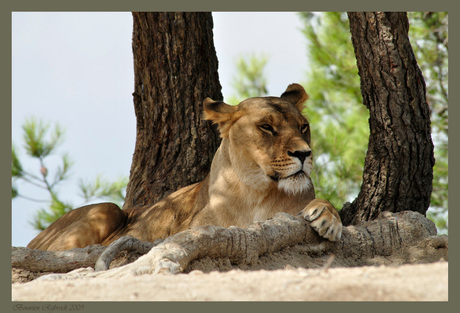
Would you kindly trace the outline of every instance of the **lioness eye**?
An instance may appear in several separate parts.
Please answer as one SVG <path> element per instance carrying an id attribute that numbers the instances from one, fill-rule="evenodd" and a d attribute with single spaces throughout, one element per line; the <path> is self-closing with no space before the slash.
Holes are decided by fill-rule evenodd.
<path id="1" fill-rule="evenodd" d="M 309 125 L 307 124 L 303 124 L 305 125 L 302 125 L 300 129 L 302 133 L 306 133 L 308 131 L 309 127 Z"/>
<path id="2" fill-rule="evenodd" d="M 271 125 L 268 124 L 264 124 L 260 126 L 260 128 L 269 132 L 273 134 L 274 136 L 276 133 L 274 129 Z"/>

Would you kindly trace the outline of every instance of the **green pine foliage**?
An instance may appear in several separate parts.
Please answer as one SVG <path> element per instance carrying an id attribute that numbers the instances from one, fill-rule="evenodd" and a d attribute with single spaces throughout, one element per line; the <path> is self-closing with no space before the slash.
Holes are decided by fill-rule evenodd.
<path id="1" fill-rule="evenodd" d="M 261 54 L 252 54 L 245 56 L 240 56 L 236 62 L 237 75 L 233 79 L 232 86 L 235 92 L 235 94 L 229 98 L 227 102 L 232 105 L 237 105 L 243 100 L 252 97 L 258 97 L 267 95 L 267 80 L 264 71 L 266 65 L 268 61 L 268 56 Z"/>
<path id="2" fill-rule="evenodd" d="M 327 199 L 335 206 L 340 208 L 344 202 L 353 200 L 359 192 L 367 146 L 369 131 L 368 119 L 369 115 L 367 108 L 362 103 L 359 78 L 348 23 L 348 19 L 345 13 L 331 12 L 329 13 L 301 13 L 300 16 L 304 23 L 303 33 L 307 39 L 308 47 L 309 70 L 306 74 L 307 79 L 303 84 L 310 96 L 305 113 L 308 117 L 312 126 L 312 147 L 315 157 L 314 168 L 312 177 L 315 187 L 317 197 Z"/>
<path id="3" fill-rule="evenodd" d="M 115 181 L 111 182 L 105 179 L 99 174 L 93 181 L 88 181 L 80 180 L 79 187 L 80 191 L 80 195 L 84 200 L 86 204 L 97 199 L 101 199 L 113 202 L 120 204 L 119 205 L 123 203 L 125 199 L 124 192 L 128 182 L 128 177 L 121 177 Z"/>
<path id="4" fill-rule="evenodd" d="M 435 148 L 434 152 L 436 161 L 433 171 L 434 171 L 433 189 L 430 208 L 427 214 L 436 224 L 441 233 L 446 233 L 448 225 L 448 105 L 448 16 L 447 12 L 412 12 L 408 14 L 410 22 L 410 37 L 416 58 L 425 78 L 427 90 L 427 101 L 431 108 L 432 136 Z"/>
<path id="5" fill-rule="evenodd" d="M 50 124 L 36 118 L 30 118 L 25 120 L 22 128 L 23 132 L 23 147 L 27 156 L 20 156 L 14 142 L 12 148 L 12 198 L 23 198 L 41 206 L 30 223 L 36 230 L 43 230 L 57 219 L 74 208 L 73 204 L 63 200 L 58 187 L 65 181 L 69 179 L 73 163 L 67 153 L 56 155 L 58 147 L 63 141 L 64 130 L 57 123 L 52 130 Z M 121 178 L 113 182 L 109 182 L 98 176 L 94 182 L 81 182 L 79 186 L 80 192 L 85 203 L 96 200 L 108 200 L 120 204 L 124 202 L 124 193 L 127 183 L 127 178 Z M 25 157 L 33 159 L 37 162 L 37 170 L 28 170 L 23 167 Z M 39 199 L 34 198 L 29 195 L 32 188 L 43 190 L 46 197 Z"/>

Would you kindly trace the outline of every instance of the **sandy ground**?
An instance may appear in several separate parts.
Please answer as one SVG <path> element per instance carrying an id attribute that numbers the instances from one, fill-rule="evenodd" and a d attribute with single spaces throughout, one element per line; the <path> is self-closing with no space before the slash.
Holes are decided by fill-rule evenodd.
<path id="1" fill-rule="evenodd" d="M 72 280 L 34 281 L 27 283 L 15 283 L 12 287 L 12 301 L 19 301 L 376 301 L 448 301 L 448 262 L 435 262 L 437 263 L 393 266 L 372 266 L 345 268 L 314 269 L 296 268 L 288 266 L 284 269 L 248 271 L 238 270 L 204 273 L 196 269 L 188 274 L 166 275 L 144 275 L 124 278 L 122 283 L 119 279 L 97 278 L 88 278 Z"/>
<path id="2" fill-rule="evenodd" d="M 152 256 L 148 253 L 124 268 L 114 268 L 97 276 L 92 268 L 82 269 L 66 274 L 57 274 L 37 279 L 42 273 L 31 273 L 26 270 L 12 269 L 12 301 L 224 301 L 448 301 L 448 236 L 436 236 L 435 224 L 414 213 L 399 213 L 387 217 L 383 220 L 369 223 L 366 234 L 373 234 L 370 244 L 359 235 L 357 228 L 344 229 L 344 240 L 363 239 L 348 245 L 345 253 L 339 248 L 333 254 L 320 250 L 312 250 L 315 241 L 311 238 L 300 244 L 285 247 L 278 251 L 261 255 L 255 260 L 231 263 L 229 257 L 217 258 L 204 257 L 190 262 L 182 274 L 148 274 L 135 276 L 132 269 L 150 264 Z M 117 265 L 115 260 L 110 266 L 121 267 L 123 263 Z M 387 237 L 386 245 L 378 245 Z M 114 274 L 124 272 L 122 276 Z"/>

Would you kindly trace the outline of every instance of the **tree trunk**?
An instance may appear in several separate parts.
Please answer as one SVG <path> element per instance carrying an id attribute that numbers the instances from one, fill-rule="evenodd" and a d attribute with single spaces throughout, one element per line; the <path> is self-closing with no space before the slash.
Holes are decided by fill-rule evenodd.
<path id="1" fill-rule="evenodd" d="M 166 195 L 184 186 L 203 180 L 209 171 L 213 156 L 220 142 L 218 131 L 207 121 L 202 120 L 202 101 L 207 97 L 222 99 L 221 89 L 217 71 L 218 63 L 214 46 L 212 29 L 213 25 L 211 13 L 133 13 L 134 26 L 133 33 L 133 45 L 135 84 L 135 89 L 133 94 L 135 111 L 137 122 L 137 136 L 124 208 L 154 203 Z"/>
<path id="2" fill-rule="evenodd" d="M 349 13 L 351 34 L 361 81 L 361 88 L 364 104 L 370 111 L 370 135 L 367 154 L 364 167 L 363 181 L 359 195 L 352 203 L 345 206 L 340 213 L 344 225 L 355 224 L 376 218 L 382 211 L 398 212 L 406 210 L 416 211 L 425 214 L 429 206 L 432 187 L 434 159 L 432 142 L 430 132 L 430 113 L 426 100 L 424 79 L 415 59 L 408 36 L 409 23 L 405 13 Z"/>

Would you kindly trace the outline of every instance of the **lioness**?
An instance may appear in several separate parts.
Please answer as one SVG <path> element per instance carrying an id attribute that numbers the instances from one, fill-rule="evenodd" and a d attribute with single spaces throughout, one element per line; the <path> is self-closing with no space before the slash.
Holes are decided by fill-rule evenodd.
<path id="1" fill-rule="evenodd" d="M 291 84 L 280 97 L 260 97 L 250 98 L 234 106 L 208 98 L 204 100 L 204 117 L 218 124 L 222 141 L 214 157 L 209 175 L 201 182 L 183 188 L 164 198 L 155 204 L 121 210 L 117 205 L 110 203 L 95 204 L 82 207 L 69 212 L 54 222 L 28 244 L 28 248 L 46 250 L 64 250 L 96 244 L 108 245 L 122 236 L 130 235 L 140 240 L 151 242 L 199 225 L 234 226 L 245 227 L 257 221 L 262 221 L 274 216 L 278 212 L 286 212 L 292 214 L 301 213 L 304 218 L 311 222 L 311 226 L 323 237 L 335 242 L 341 238 L 342 226 L 340 218 L 335 208 L 326 200 L 316 199 L 313 185 L 310 176 L 312 168 L 312 154 L 310 146 L 310 128 L 307 120 L 302 114 L 304 102 L 309 98 L 303 87 L 298 84 Z"/>

